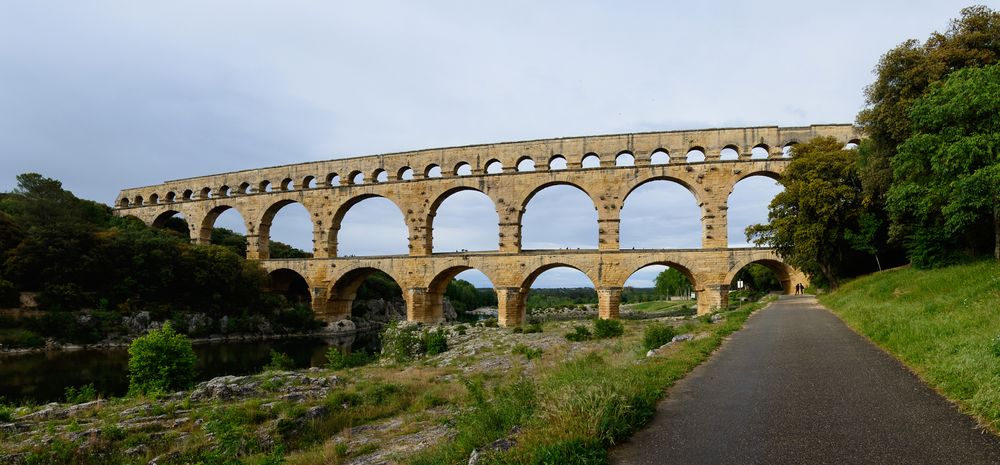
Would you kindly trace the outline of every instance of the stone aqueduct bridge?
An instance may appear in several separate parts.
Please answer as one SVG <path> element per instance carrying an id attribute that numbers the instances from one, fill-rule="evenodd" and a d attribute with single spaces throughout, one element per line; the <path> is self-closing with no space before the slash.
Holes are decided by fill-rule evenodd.
<path id="1" fill-rule="evenodd" d="M 758 262 L 774 270 L 787 291 L 807 277 L 783 263 L 770 248 L 727 248 L 727 200 L 736 182 L 751 176 L 779 177 L 788 164 L 782 148 L 820 136 L 831 136 L 846 144 L 859 140 L 859 132 L 852 125 L 816 125 L 807 127 L 760 127 L 647 133 L 567 138 L 446 148 L 313 162 L 169 181 L 159 185 L 122 190 L 115 213 L 134 216 L 157 227 L 178 212 L 188 221 L 192 242 L 208 244 L 215 219 L 228 208 L 236 209 L 245 221 L 249 259 L 259 259 L 272 276 L 276 287 L 288 286 L 295 272 L 307 282 L 317 317 L 332 322 L 348 316 L 356 292 L 366 276 L 378 269 L 388 274 L 402 287 L 410 321 L 434 322 L 442 317 L 442 295 L 453 276 L 472 267 L 490 278 L 498 296 L 500 324 L 510 326 L 523 322 L 528 289 L 539 274 L 556 266 L 569 266 L 584 272 L 596 286 L 601 318 L 617 318 L 621 288 L 632 272 L 651 264 L 669 265 L 685 273 L 697 292 L 699 314 L 727 305 L 729 284 L 741 267 Z M 688 188 L 702 211 L 702 248 L 683 250 L 619 250 L 619 214 L 626 198 L 635 188 L 653 180 L 669 180 Z M 551 185 L 573 185 L 590 196 L 598 213 L 598 250 L 521 250 L 521 220 L 531 196 Z M 493 200 L 499 220 L 499 251 L 450 253 L 432 253 L 434 212 L 449 195 L 465 190 L 478 190 Z M 387 198 L 400 208 L 409 231 L 409 255 L 340 258 L 337 253 L 337 235 L 346 212 L 359 201 L 376 196 Z M 313 225 L 314 257 L 307 259 L 269 259 L 269 228 L 278 209 L 297 201 L 309 211 Z M 704 152 L 704 161 L 688 162 L 686 156 L 692 149 Z M 739 155 L 733 160 L 721 160 L 720 155 L 728 147 Z M 583 160 L 599 158 L 599 167 L 583 168 Z M 631 166 L 615 166 L 618 158 L 635 160 Z M 757 147 L 766 150 L 766 159 L 750 155 Z M 517 169 L 533 162 L 534 171 Z"/>

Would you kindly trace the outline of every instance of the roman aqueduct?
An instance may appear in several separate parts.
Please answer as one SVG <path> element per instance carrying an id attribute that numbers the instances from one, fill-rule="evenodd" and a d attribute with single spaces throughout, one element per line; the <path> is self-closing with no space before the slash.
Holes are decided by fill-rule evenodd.
<path id="1" fill-rule="evenodd" d="M 736 273 L 750 263 L 761 263 L 775 271 L 787 293 L 807 276 L 783 263 L 770 248 L 728 248 L 726 204 L 736 182 L 751 176 L 780 177 L 790 159 L 785 154 L 786 147 L 821 136 L 831 136 L 846 144 L 858 142 L 860 132 L 851 125 L 816 125 L 807 127 L 755 127 L 577 137 L 435 149 L 312 162 L 175 180 L 158 185 L 122 190 L 116 203 L 117 215 L 134 216 L 156 227 L 178 213 L 186 217 L 193 243 L 208 244 L 215 221 L 226 209 L 237 209 L 245 222 L 248 244 L 247 258 L 261 261 L 279 287 L 297 274 L 307 283 L 316 317 L 332 323 L 349 315 L 357 287 L 376 269 L 387 273 L 402 287 L 410 321 L 433 322 L 442 318 L 442 298 L 448 283 L 459 273 L 475 267 L 493 282 L 498 299 L 500 324 L 507 326 L 520 324 L 524 320 L 526 295 L 534 279 L 545 270 L 560 266 L 573 267 L 590 277 L 597 291 L 601 318 L 617 318 L 622 285 L 634 271 L 655 263 L 682 270 L 696 289 L 699 314 L 727 305 L 729 285 Z M 690 191 L 701 210 L 701 249 L 619 249 L 619 214 L 627 196 L 638 187 L 654 180 L 673 181 Z M 598 216 L 598 249 L 589 250 L 522 250 L 521 243 L 522 216 L 530 199 L 543 188 L 570 184 L 591 197 Z M 463 190 L 479 190 L 493 201 L 499 220 L 498 251 L 433 253 L 434 214 L 446 197 Z M 338 233 L 346 213 L 360 201 L 373 197 L 385 197 L 401 209 L 408 231 L 409 255 L 353 257 L 338 256 Z M 294 202 L 308 210 L 313 224 L 313 257 L 302 259 L 269 259 L 270 227 L 277 211 Z M 696 161 L 685 156 L 701 152 L 705 159 Z"/>

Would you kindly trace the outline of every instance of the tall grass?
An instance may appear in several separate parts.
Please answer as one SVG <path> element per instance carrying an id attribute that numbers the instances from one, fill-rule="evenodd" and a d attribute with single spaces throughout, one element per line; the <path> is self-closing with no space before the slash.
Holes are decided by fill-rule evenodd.
<path id="1" fill-rule="evenodd" d="M 626 339 L 606 350 L 595 351 L 544 369 L 545 374 L 534 381 L 519 375 L 502 382 L 490 391 L 477 384 L 468 384 L 472 407 L 460 415 L 456 423 L 457 437 L 454 442 L 442 445 L 410 459 L 412 464 L 464 464 L 473 449 L 482 447 L 500 438 L 515 435 L 518 445 L 506 452 L 487 452 L 482 463 L 515 464 L 582 464 L 607 462 L 607 448 L 627 438 L 652 418 L 656 404 L 664 395 L 667 388 L 708 357 L 725 336 L 740 328 L 755 306 L 732 314 L 721 324 L 700 324 L 693 330 L 707 333 L 707 337 L 680 345 L 665 356 L 646 358 L 639 333 L 626 334 Z"/>
<path id="2" fill-rule="evenodd" d="M 820 301 L 843 319 L 850 326 L 901 360 L 929 384 L 995 431 L 1000 427 L 1000 357 L 993 352 L 993 342 L 1000 334 L 1000 262 L 987 261 L 933 270 L 900 269 L 867 276 L 844 285 L 837 292 L 821 297 Z"/>

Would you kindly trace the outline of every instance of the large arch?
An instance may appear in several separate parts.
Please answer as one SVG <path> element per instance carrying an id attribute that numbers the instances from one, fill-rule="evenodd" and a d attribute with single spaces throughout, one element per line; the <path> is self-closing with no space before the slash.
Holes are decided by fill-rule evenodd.
<path id="1" fill-rule="evenodd" d="M 575 183 L 556 181 L 542 184 L 533 188 L 523 199 L 521 203 L 518 218 L 522 248 L 546 249 L 575 248 L 598 249 L 599 235 L 597 204 L 587 190 Z M 564 190 L 560 200 L 558 191 L 552 198 L 546 198 L 541 203 L 541 213 L 534 213 L 527 209 L 531 202 L 547 189 L 560 187 L 567 186 L 575 190 Z M 581 241 L 577 240 L 565 241 L 557 237 L 548 238 L 565 232 L 569 228 L 573 228 L 575 233 L 592 236 L 592 240 Z M 544 230 L 526 226 L 536 221 L 555 224 L 560 226 Z M 566 208 L 572 202 L 583 202 L 584 197 L 592 210 L 581 206 L 576 208 Z M 536 232 L 541 230 L 539 240 L 532 237 Z M 582 192 L 583 197 L 567 199 L 577 195 Z M 533 240 L 537 246 L 530 246 Z"/>
<path id="2" fill-rule="evenodd" d="M 246 234 L 247 230 L 246 219 L 242 212 L 234 206 L 228 205 L 218 205 L 207 212 L 201 222 L 198 233 L 198 243 L 211 243 L 213 231 L 216 225 L 217 220 L 226 212 L 234 212 L 239 216 L 242 221 L 241 229 L 243 229 L 242 234 Z M 242 233 L 238 230 L 232 230 L 236 233 Z"/>
<path id="3" fill-rule="evenodd" d="M 150 226 L 157 229 L 167 229 L 183 235 L 191 241 L 193 232 L 191 223 L 187 217 L 180 211 L 171 209 L 159 213 L 153 220 Z"/>
<path id="4" fill-rule="evenodd" d="M 336 211 L 333 216 L 328 237 L 328 252 L 330 256 L 359 255 L 391 255 L 387 253 L 379 253 L 378 250 L 388 250 L 383 241 L 388 240 L 394 240 L 392 236 L 400 235 L 397 239 L 402 242 L 393 245 L 393 252 L 397 252 L 394 248 L 399 248 L 399 253 L 407 253 L 409 246 L 409 230 L 406 224 L 405 215 L 397 203 L 390 198 L 375 194 L 364 193 L 351 198 L 344 202 Z M 370 228 L 357 237 L 343 235 L 344 221 L 349 218 L 360 204 L 378 198 L 375 209 L 386 215 L 399 214 L 399 221 L 397 225 L 402 227 L 397 231 L 388 231 L 386 226 L 394 221 L 373 215 L 367 218 L 377 224 L 382 223 L 376 228 Z M 367 240 L 371 240 L 374 245 L 372 248 L 358 247 L 353 243 L 361 240 L 362 235 Z M 347 238 L 347 248 L 343 247 Z M 390 203 L 394 208 L 389 208 Z"/>
<path id="5" fill-rule="evenodd" d="M 257 226 L 258 239 L 257 240 L 258 254 L 260 259 L 266 259 L 271 258 L 271 240 L 272 225 L 276 217 L 281 210 L 290 205 L 297 204 L 304 210 L 309 226 L 309 242 L 312 243 L 312 232 L 315 228 L 312 218 L 312 214 L 306 206 L 295 200 L 289 199 L 281 199 L 271 204 L 263 213 Z M 303 238 L 299 244 L 287 244 L 293 246 L 300 246 L 312 257 L 315 253 L 315 244 L 311 244 L 307 246 Z"/>
<path id="6" fill-rule="evenodd" d="M 624 197 L 619 215 L 620 249 L 628 249 L 701 248 L 702 212 L 696 191 L 680 179 L 668 177 L 654 177 L 638 183 L 630 189 Z"/>
<path id="7" fill-rule="evenodd" d="M 785 294 L 792 294 L 795 284 L 809 284 L 805 275 L 785 263 L 776 257 L 756 258 L 752 257 L 741 261 L 732 266 L 727 273 L 725 278 L 724 283 L 728 284 L 734 280 L 738 272 L 751 264 L 760 264 L 766 267 L 772 271 L 780 282 Z"/>
<path id="8" fill-rule="evenodd" d="M 727 229 L 728 247 L 750 247 L 745 234 L 746 227 L 756 224 L 764 224 L 768 222 L 769 205 L 777 194 L 783 191 L 783 187 L 775 181 L 776 176 L 763 172 L 759 172 L 753 175 L 742 178 L 733 185 L 727 198 Z"/>
<path id="9" fill-rule="evenodd" d="M 393 280 L 400 288 L 404 300 L 406 296 L 406 292 L 399 277 L 393 274 L 391 269 L 385 270 L 371 266 L 359 266 L 344 271 L 335 279 L 327 290 L 327 298 L 317 313 L 322 315 L 324 321 L 332 322 L 351 316 L 352 309 L 358 290 L 368 277 L 376 273 L 381 272 Z M 407 314 L 407 319 L 410 320 L 411 315 Z"/>
<path id="10" fill-rule="evenodd" d="M 310 286 L 307 280 L 300 274 L 296 271 L 286 268 L 279 268 L 268 273 L 268 282 L 267 287 L 268 291 L 283 296 L 290 305 L 297 306 L 307 306 L 311 307 L 311 295 Z"/>
<path id="11" fill-rule="evenodd" d="M 499 250 L 499 221 L 500 215 L 492 198 L 477 188 L 466 186 L 460 186 L 445 191 L 436 197 L 430 206 L 426 221 L 426 226 L 430 239 L 432 252 L 443 252 Z M 475 234 L 475 238 L 463 237 L 456 240 L 440 240 L 444 234 L 439 234 L 438 227 L 454 234 L 465 234 L 473 230 L 472 225 L 480 226 L 481 231 Z M 449 199 L 453 203 L 457 200 L 465 204 L 464 211 L 459 211 L 463 218 L 452 218 L 452 213 L 448 208 Z M 484 220 L 489 227 L 481 227 Z M 477 220 L 485 216 L 482 221 L 470 221 L 470 219 Z M 477 244 L 470 249 L 469 244 Z"/>
<path id="12" fill-rule="evenodd" d="M 443 318 L 443 300 L 448 288 L 449 284 L 461 274 L 468 271 L 473 270 L 478 271 L 484 275 L 496 293 L 494 285 L 496 279 L 488 273 L 473 267 L 466 265 L 457 265 L 444 269 L 432 278 L 427 287 L 425 299 L 425 305 L 430 318 L 435 321 L 439 320 Z"/>

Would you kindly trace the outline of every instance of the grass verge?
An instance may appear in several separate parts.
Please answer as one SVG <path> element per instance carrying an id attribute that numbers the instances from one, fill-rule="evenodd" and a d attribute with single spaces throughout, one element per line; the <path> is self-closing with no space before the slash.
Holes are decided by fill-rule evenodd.
<path id="1" fill-rule="evenodd" d="M 820 297 L 820 302 L 842 318 L 849 326 L 898 358 L 926 382 L 996 432 L 1000 427 L 1000 321 L 997 314 L 1000 301 L 1000 262 L 987 261 L 933 270 L 899 269 L 861 278 L 844 285 L 836 292 Z"/>
<path id="2" fill-rule="evenodd" d="M 616 344 L 571 358 L 568 362 L 556 361 L 536 372 L 545 374 L 533 378 L 514 373 L 486 388 L 482 380 L 473 380 L 466 383 L 470 398 L 468 406 L 455 422 L 457 434 L 454 441 L 431 449 L 409 459 L 410 464 L 452 464 L 465 463 L 473 449 L 481 448 L 499 439 L 514 436 L 517 445 L 506 451 L 486 451 L 480 463 L 509 464 L 583 464 L 607 462 L 607 448 L 627 438 L 651 419 L 657 402 L 664 396 L 667 388 L 709 357 L 727 335 L 741 328 L 750 313 L 761 306 L 756 304 L 725 315 L 726 319 L 717 324 L 693 323 L 683 329 L 703 336 L 654 357 L 646 358 L 637 324 Z"/>

